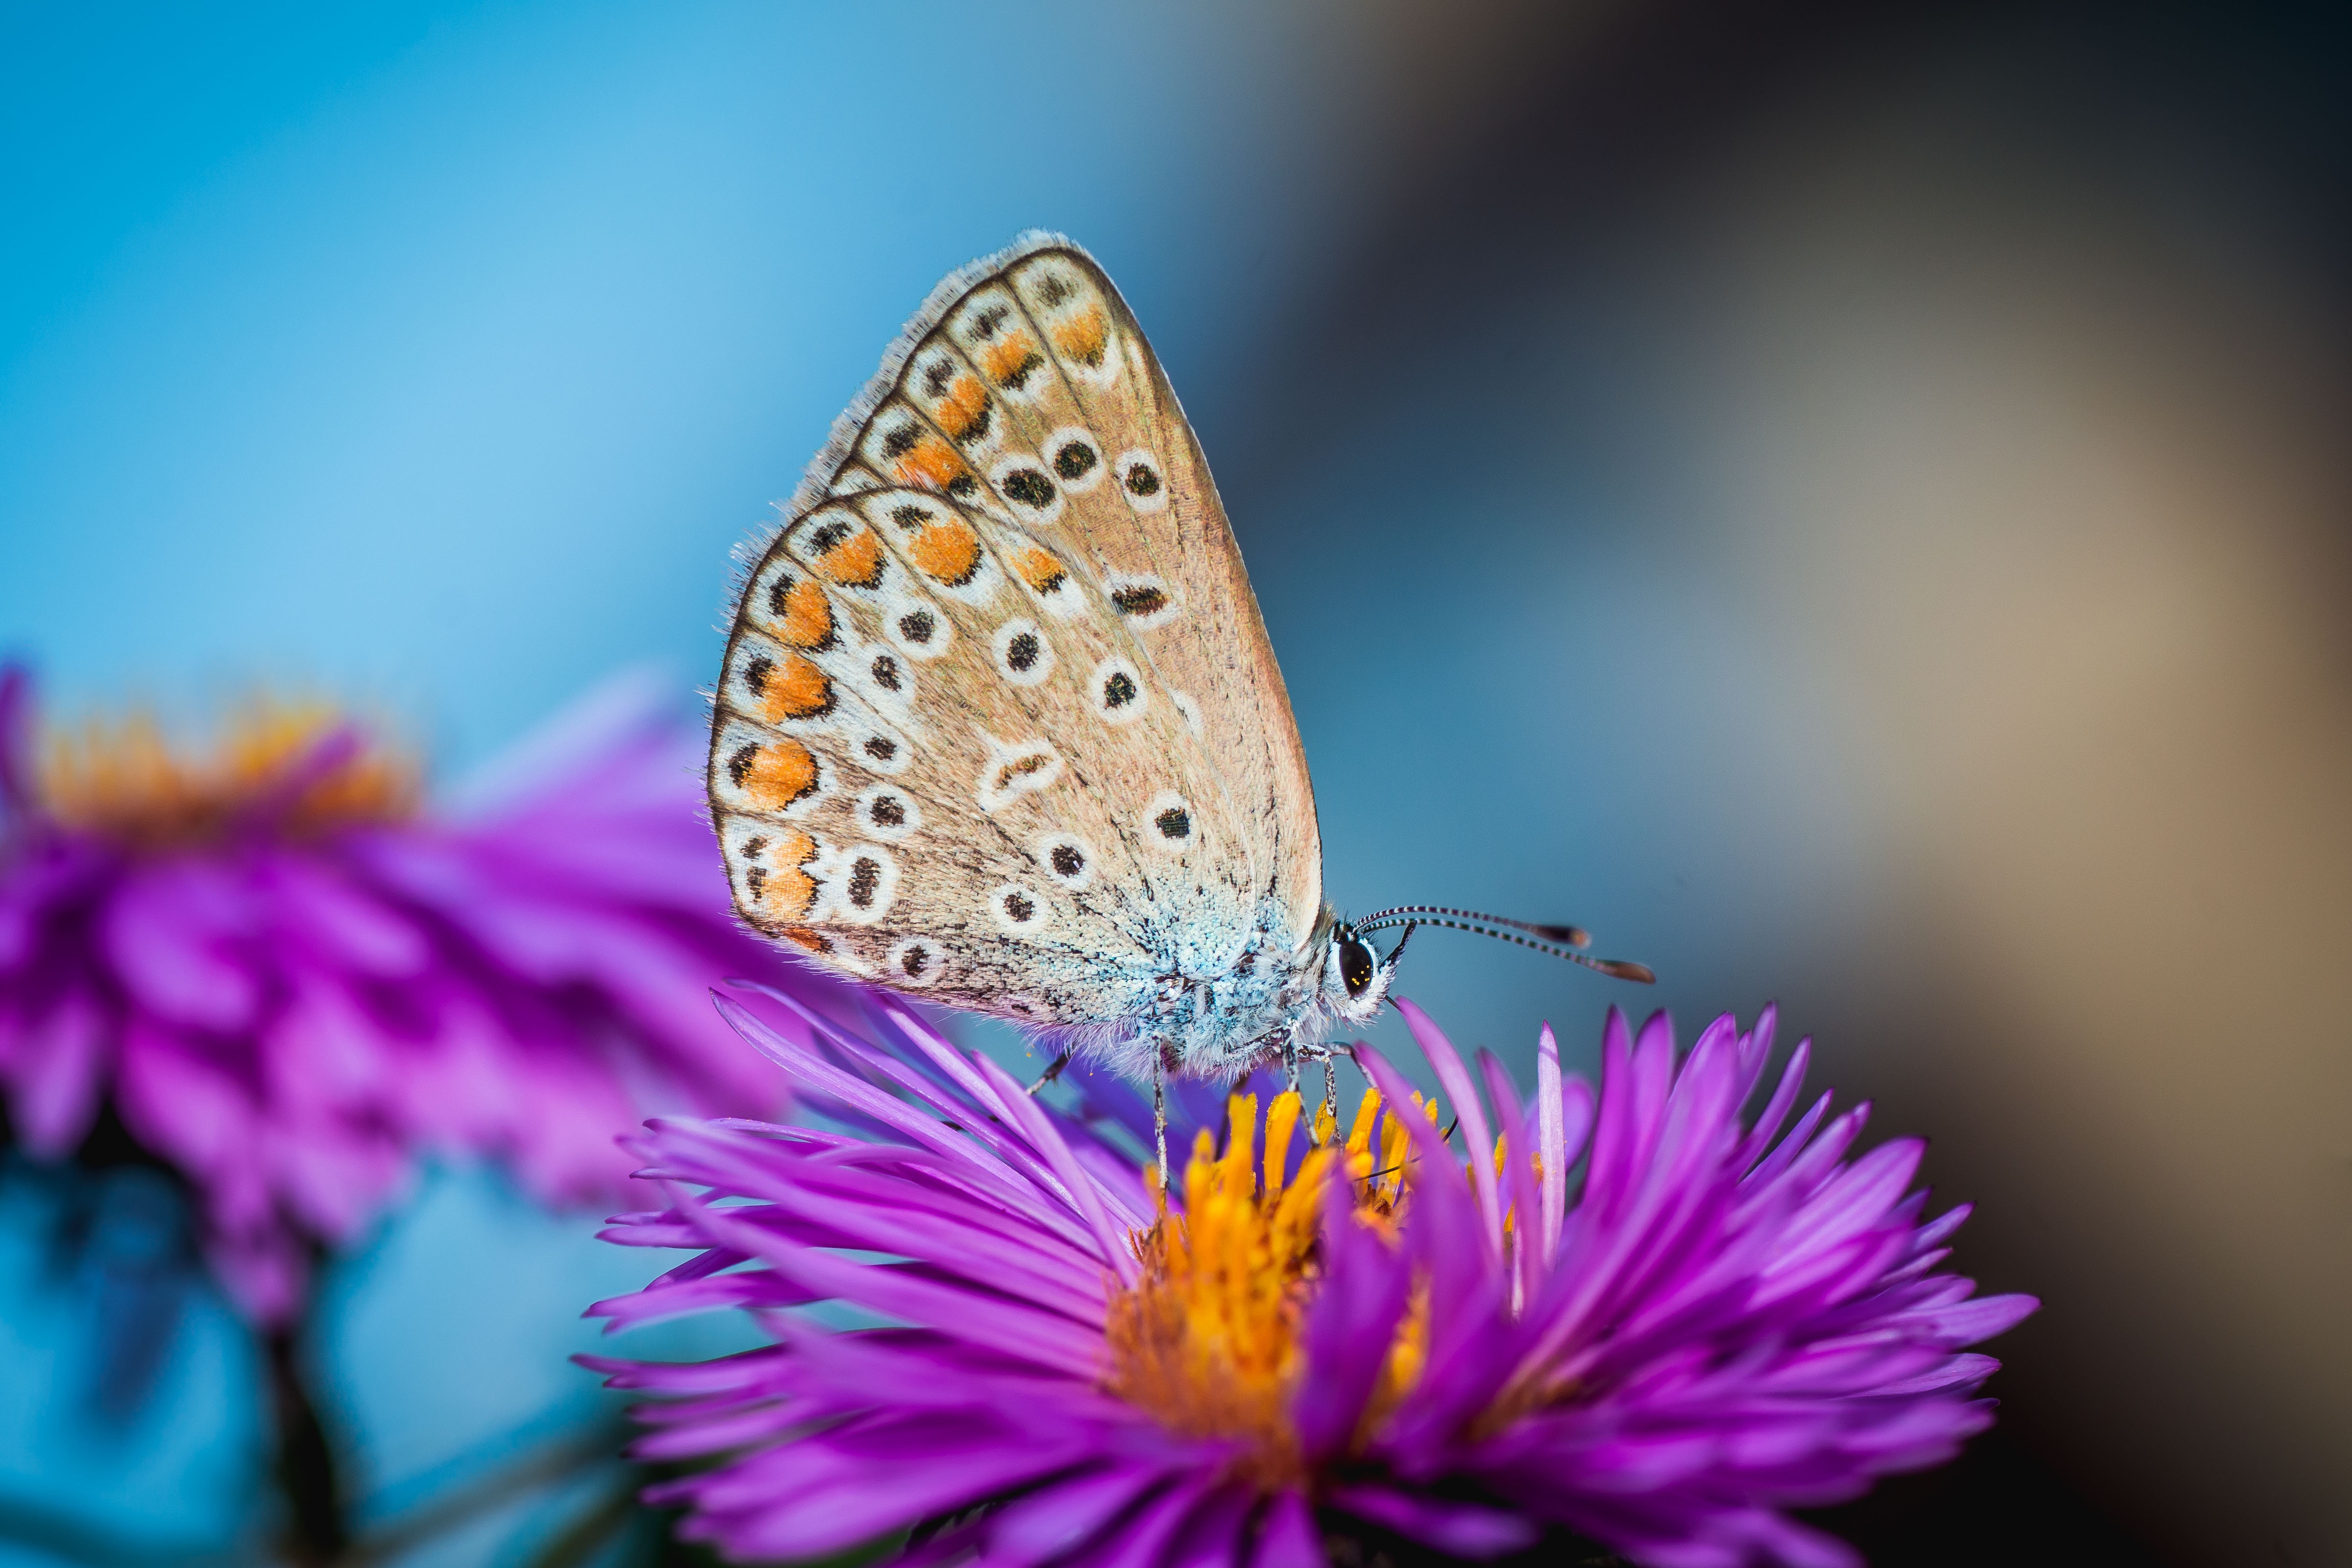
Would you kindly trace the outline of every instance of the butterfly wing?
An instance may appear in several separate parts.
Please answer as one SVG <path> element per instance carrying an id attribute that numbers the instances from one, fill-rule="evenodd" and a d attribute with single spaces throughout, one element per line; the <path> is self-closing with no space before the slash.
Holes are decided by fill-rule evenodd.
<path id="1" fill-rule="evenodd" d="M 1036 236 L 944 281 L 836 429 L 745 585 L 719 695 L 709 785 L 740 910 L 748 921 L 847 971 L 981 1011 L 1066 1025 L 1135 1016 L 1234 955 L 1260 925 L 1299 945 L 1320 910 L 1319 846 L 1303 754 L 1255 599 L 1196 440 L 1131 314 L 1093 260 L 1064 240 Z"/>
<path id="2" fill-rule="evenodd" d="M 797 504 L 844 488 L 886 480 L 959 492 L 1072 542 L 1087 557 L 1213 753 L 1214 766 L 1252 824 L 1246 838 L 1262 865 L 1261 889 L 1283 901 L 1302 933 L 1320 911 L 1320 848 L 1308 773 L 1285 688 L 1237 546 L 1196 437 L 1146 337 L 1114 285 L 1084 249 L 1060 237 L 1034 234 L 941 283 L 803 482 Z"/>

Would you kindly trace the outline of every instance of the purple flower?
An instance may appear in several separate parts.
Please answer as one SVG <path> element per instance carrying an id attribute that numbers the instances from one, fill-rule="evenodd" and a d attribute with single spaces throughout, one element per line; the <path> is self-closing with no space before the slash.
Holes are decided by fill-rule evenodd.
<path id="1" fill-rule="evenodd" d="M 733 973 L 774 971 L 761 947 L 730 923 L 694 786 L 694 743 L 639 693 L 613 690 L 504 768 L 506 786 L 460 816 L 422 811 L 416 768 L 362 728 L 320 710 L 261 708 L 247 715 L 208 759 L 182 755 L 147 719 L 50 733 L 36 757 L 24 673 L 0 669 L 0 1085 L 14 1137 L 37 1158 L 70 1155 L 109 1110 L 136 1143 L 184 1173 L 199 1197 L 208 1260 L 236 1300 L 258 1321 L 281 1323 L 299 1309 L 310 1249 L 350 1237 L 393 1197 L 424 1156 L 493 1156 L 547 1203 L 609 1202 L 629 1167 L 613 1140 L 651 1110 L 709 1113 L 777 1107 L 777 1085 L 708 1010 L 707 987 Z"/>
<path id="2" fill-rule="evenodd" d="M 1427 1017 L 1400 1003 L 1457 1120 L 1452 1129 L 1368 1046 L 1355 1053 L 1374 1082 L 1348 1134 L 1290 1094 L 1234 1096 L 1223 1141 L 1202 1126 L 1169 1208 L 1113 1133 L 1132 1100 L 1061 1116 L 887 1002 L 888 1045 L 835 1027 L 801 1006 L 779 1028 L 724 1002 L 739 1030 L 785 1068 L 824 1125 L 656 1122 L 640 1144 L 670 1206 L 615 1221 L 614 1241 L 700 1251 L 641 1291 L 593 1308 L 618 1327 L 712 1309 L 751 1311 L 773 1344 L 708 1364 L 592 1362 L 620 1385 L 657 1392 L 640 1458 L 717 1463 L 650 1494 L 690 1510 L 683 1530 L 741 1558 L 814 1558 L 909 1530 L 902 1563 L 1318 1564 L 1324 1526 L 1360 1521 L 1459 1557 L 1497 1556 L 1569 1529 L 1662 1568 L 1854 1563 L 1851 1551 L 1780 1511 L 1855 1496 L 1877 1475 L 1941 1462 L 1991 1418 L 1973 1392 L 1997 1363 L 1961 1348 L 2011 1326 L 2036 1306 L 2020 1295 L 1971 1300 L 1971 1281 L 1935 1272 L 1964 1208 L 1923 1223 L 1916 1141 L 1892 1142 L 1848 1162 L 1864 1111 L 1830 1118 L 1826 1094 L 1789 1125 L 1809 1051 L 1800 1044 L 1752 1127 L 1739 1114 L 1768 1065 L 1773 1014 L 1745 1036 L 1727 1016 L 1681 1061 L 1663 1016 L 1640 1033 L 1610 1014 L 1600 1095 L 1561 1072 L 1547 1029 L 1532 1105 L 1484 1051 L 1473 1075 Z M 833 1331 L 796 1309 L 824 1301 L 880 1321 Z"/>

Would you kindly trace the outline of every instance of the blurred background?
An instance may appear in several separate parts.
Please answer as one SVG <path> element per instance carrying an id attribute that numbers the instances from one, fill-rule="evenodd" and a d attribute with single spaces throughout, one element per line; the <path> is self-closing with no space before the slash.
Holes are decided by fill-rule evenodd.
<path id="1" fill-rule="evenodd" d="M 1317 780 L 1332 895 L 1343 909 L 1430 900 L 1590 925 L 1601 950 L 1651 962 L 1684 1028 L 1773 999 L 1881 1133 L 1927 1133 L 1938 1201 L 1978 1200 L 1958 1262 L 2048 1307 L 1998 1345 L 2002 1425 L 1957 1466 L 1825 1516 L 1883 1563 L 2352 1563 L 2352 619 L 2348 617 L 2352 54 L 2329 9 L 2213 4 L 1187 2 L 1148 5 L 0 5 L 0 646 L 37 664 L 52 706 L 215 703 L 261 682 L 342 694 L 404 715 L 453 780 L 599 677 L 651 663 L 688 713 L 717 669 L 730 563 L 937 276 L 1037 225 L 1094 248 L 1150 330 L 1213 461 L 1287 679 Z M 650 1270 L 476 1174 L 437 1177 L 330 1279 L 320 1348 L 354 1484 L 391 1509 L 598 1408 L 575 1312 Z M 137 1413 L 83 1410 L 92 1325 L 41 1251 L 55 1194 L 16 1179 L 0 1200 L 0 1563 L 79 1562 L 92 1531 L 169 1562 L 235 1531 L 266 1449 L 250 1346 L 223 1307 L 192 1305 Z M 1425 932 L 1402 984 L 1454 1034 L 1527 1063 L 1540 1018 L 1589 1064 L 1604 1006 L 1654 999 L 1497 945 Z M 525 1562 L 562 1531 L 567 1500 L 551 1493 L 487 1514 L 400 1562 Z M 142 1245 L 135 1193 L 109 1210 L 131 1255 Z"/>

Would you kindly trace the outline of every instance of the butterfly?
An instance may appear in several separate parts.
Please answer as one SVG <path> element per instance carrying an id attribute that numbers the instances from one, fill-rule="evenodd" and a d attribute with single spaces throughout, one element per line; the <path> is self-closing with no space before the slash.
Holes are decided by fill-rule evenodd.
<path id="1" fill-rule="evenodd" d="M 1234 536 L 1194 433 L 1134 316 L 1095 259 L 1063 236 L 1034 232 L 939 283 L 841 419 L 787 505 L 782 527 L 748 553 L 714 708 L 708 792 L 739 915 L 756 930 L 834 971 L 942 1004 L 1012 1020 L 1063 1049 L 1085 1052 L 1133 1077 L 1224 1076 L 1313 1053 L 1333 1030 L 1376 1015 L 1415 923 L 1440 923 L 1506 937 L 1632 979 L 1650 978 L 1643 966 L 1583 957 L 1583 932 L 1432 906 L 1403 906 L 1350 923 L 1326 903 L 1313 788 L 1287 696 Z M 1405 934 L 1384 957 L 1364 939 L 1400 923 Z"/>

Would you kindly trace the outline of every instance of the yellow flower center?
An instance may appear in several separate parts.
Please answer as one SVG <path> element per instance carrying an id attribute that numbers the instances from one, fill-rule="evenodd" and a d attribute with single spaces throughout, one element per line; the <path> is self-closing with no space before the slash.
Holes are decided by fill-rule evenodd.
<path id="1" fill-rule="evenodd" d="M 343 826 L 397 820 L 414 812 L 421 791 L 421 772 L 412 758 L 352 730 L 353 741 L 339 748 L 336 738 L 347 721 L 323 704 L 289 705 L 260 701 L 238 714 L 207 755 L 192 756 L 174 749 L 153 715 L 140 711 L 112 722 L 94 719 L 46 734 L 38 761 L 37 789 L 47 814 L 70 827 L 96 832 L 140 849 L 171 848 L 216 840 L 233 828 L 261 817 L 280 837 L 300 837 Z"/>
<path id="2" fill-rule="evenodd" d="M 1391 1238 L 1408 1188 L 1406 1129 L 1395 1115 L 1385 1120 L 1377 1152 L 1372 1144 L 1380 1096 L 1367 1093 L 1346 1143 L 1337 1144 L 1329 1111 L 1319 1111 L 1296 1174 L 1284 1178 L 1303 1109 L 1296 1092 L 1279 1094 L 1266 1110 L 1263 1159 L 1256 1150 L 1257 1102 L 1253 1095 L 1230 1100 L 1228 1134 L 1222 1155 L 1206 1128 L 1200 1132 L 1183 1177 L 1185 1205 L 1134 1237 L 1143 1277 L 1114 1298 L 1108 1320 L 1109 1390 L 1186 1436 L 1237 1438 L 1246 1446 L 1237 1470 L 1263 1489 L 1301 1486 L 1307 1478 L 1287 1410 L 1302 1359 L 1301 1335 L 1321 1268 L 1324 1191 L 1328 1181 L 1345 1178 L 1351 1187 L 1353 1219 Z M 1426 1295 L 1419 1292 L 1393 1334 L 1383 1378 L 1367 1410 L 1364 1431 L 1375 1426 L 1418 1378 L 1426 1346 Z"/>

